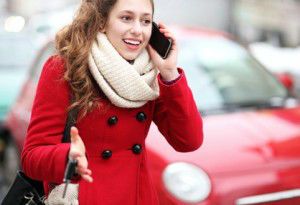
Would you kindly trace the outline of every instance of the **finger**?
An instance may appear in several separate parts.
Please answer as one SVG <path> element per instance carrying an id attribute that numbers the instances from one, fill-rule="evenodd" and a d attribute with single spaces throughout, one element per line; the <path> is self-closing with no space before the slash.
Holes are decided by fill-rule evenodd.
<path id="1" fill-rule="evenodd" d="M 78 150 L 75 148 L 74 150 L 73 148 L 69 155 L 69 158 L 79 161 L 78 162 L 79 165 L 80 158 L 84 155 L 83 154 L 80 150 Z"/>
<path id="2" fill-rule="evenodd" d="M 166 28 L 160 28 L 160 30 L 159 28 L 160 32 L 164 33 L 165 32 L 170 32 L 170 30 Z"/>
<path id="3" fill-rule="evenodd" d="M 70 132 L 71 138 L 71 142 L 77 141 L 76 140 L 79 135 L 78 129 L 76 127 L 72 126 Z"/>
<path id="4" fill-rule="evenodd" d="M 82 157 L 78 159 L 78 163 L 77 166 L 78 170 L 84 170 L 88 169 L 88 163 L 86 159 L 82 159 L 86 157 Z"/>
<path id="5" fill-rule="evenodd" d="M 82 178 L 88 182 L 91 182 L 89 183 L 93 182 L 93 178 L 89 175 L 81 175 Z"/>
<path id="6" fill-rule="evenodd" d="M 81 157 L 78 161 L 77 167 L 80 168 L 85 168 L 85 170 L 88 166 L 87 160 L 83 160 Z"/>
<path id="7" fill-rule="evenodd" d="M 170 31 L 166 30 L 162 30 L 161 33 L 164 34 L 172 34 Z"/>
<path id="8" fill-rule="evenodd" d="M 172 34 L 167 32 L 164 32 L 166 33 L 162 33 L 166 36 L 164 37 L 171 38 L 173 39 L 174 38 Z"/>
<path id="9" fill-rule="evenodd" d="M 161 22 L 158 23 L 159 28 L 167 28 L 165 24 Z"/>
<path id="10" fill-rule="evenodd" d="M 163 35 L 167 35 L 171 37 L 173 38 L 171 39 L 175 39 L 175 35 L 171 32 L 169 31 L 165 31 L 161 33 L 165 34 Z"/>
<path id="11" fill-rule="evenodd" d="M 169 33 L 166 33 L 164 34 L 166 38 L 168 38 L 172 40 L 172 47 L 176 45 L 177 43 L 175 38 L 173 34 Z"/>
<path id="12" fill-rule="evenodd" d="M 78 133 L 78 129 L 76 127 L 72 127 L 71 130 L 71 147 L 76 149 L 80 150 L 83 156 L 85 153 L 85 146 L 83 142 L 83 141 Z"/>
<path id="13" fill-rule="evenodd" d="M 162 34 L 163 33 L 166 37 L 171 38 L 172 38 L 173 41 L 175 41 L 175 37 L 173 33 L 170 31 L 166 29 L 162 29 L 160 30 Z"/>
<path id="14" fill-rule="evenodd" d="M 91 182 L 89 183 L 93 182 L 93 178 L 91 176 L 87 175 L 82 175 L 81 177 L 88 182 Z"/>
<path id="15" fill-rule="evenodd" d="M 78 167 L 76 171 L 77 171 L 78 174 L 83 175 L 91 175 L 92 173 L 93 172 L 89 169 L 81 167 Z"/>

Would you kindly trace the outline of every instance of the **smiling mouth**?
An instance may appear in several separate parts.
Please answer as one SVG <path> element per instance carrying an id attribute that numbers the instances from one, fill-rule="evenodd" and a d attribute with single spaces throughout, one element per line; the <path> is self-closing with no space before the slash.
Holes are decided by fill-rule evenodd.
<path id="1" fill-rule="evenodd" d="M 134 40 L 123 39 L 124 42 L 129 45 L 138 46 L 142 43 L 140 42 L 142 41 Z"/>

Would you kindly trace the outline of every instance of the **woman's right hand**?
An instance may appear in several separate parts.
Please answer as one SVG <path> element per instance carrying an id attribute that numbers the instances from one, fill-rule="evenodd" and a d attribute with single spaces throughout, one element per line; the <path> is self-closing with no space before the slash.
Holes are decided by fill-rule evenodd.
<path id="1" fill-rule="evenodd" d="M 90 169 L 88 169 L 88 162 L 86 157 L 85 148 L 84 144 L 80 136 L 77 128 L 73 126 L 70 131 L 71 137 L 71 144 L 69 154 L 69 158 L 77 160 L 78 163 L 77 166 L 76 172 L 85 180 L 92 183 L 93 179 L 91 176 L 92 173 Z"/>

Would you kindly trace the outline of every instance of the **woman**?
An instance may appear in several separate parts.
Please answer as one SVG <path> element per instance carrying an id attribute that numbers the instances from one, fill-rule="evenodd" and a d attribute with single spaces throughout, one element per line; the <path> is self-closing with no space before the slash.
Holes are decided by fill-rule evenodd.
<path id="1" fill-rule="evenodd" d="M 177 42 L 171 33 L 163 24 L 159 24 L 161 32 L 167 37 L 172 39 L 173 43 L 170 54 L 166 59 L 162 59 L 148 44 L 151 34 L 154 6 L 152 0 L 84 0 L 73 22 L 57 34 L 56 40 L 58 55 L 50 57 L 45 64 L 39 81 L 33 106 L 31 119 L 24 148 L 22 154 L 22 165 L 25 173 L 30 177 L 44 181 L 44 187 L 47 194 L 50 192 L 49 183 L 61 184 L 68 157 L 78 160 L 77 172 L 80 178 L 74 181 L 79 184 L 78 200 L 80 205 L 91 204 L 96 205 L 100 204 L 111 205 L 124 204 L 157 205 L 159 202 L 148 170 L 145 141 L 152 119 L 160 131 L 174 149 L 180 152 L 187 152 L 195 150 L 202 144 L 202 121 L 197 109 L 183 70 L 177 67 Z M 67 110 L 74 109 L 81 110 L 75 126 L 71 130 L 71 143 L 60 143 L 67 116 Z M 72 94 L 73 102 L 69 102 Z"/>

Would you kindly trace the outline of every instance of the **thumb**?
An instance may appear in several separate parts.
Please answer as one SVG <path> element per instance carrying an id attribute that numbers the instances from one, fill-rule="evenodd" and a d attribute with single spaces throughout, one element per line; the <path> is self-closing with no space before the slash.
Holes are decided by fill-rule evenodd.
<path id="1" fill-rule="evenodd" d="M 158 53 L 154 50 L 150 44 L 148 44 L 147 49 L 151 57 L 151 58 L 159 56 L 158 55 Z"/>
<path id="2" fill-rule="evenodd" d="M 77 128 L 73 126 L 72 126 L 70 130 L 71 142 L 73 142 L 77 141 L 79 137 L 79 133 Z"/>
<path id="3" fill-rule="evenodd" d="M 150 57 L 154 64 L 157 69 L 160 70 L 160 65 L 164 64 L 163 63 L 163 60 L 156 50 L 154 50 L 154 49 L 149 43 L 147 48 L 150 56 Z"/>

